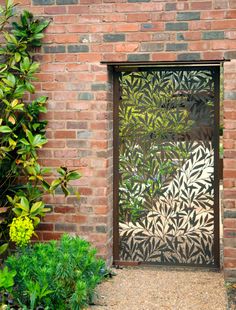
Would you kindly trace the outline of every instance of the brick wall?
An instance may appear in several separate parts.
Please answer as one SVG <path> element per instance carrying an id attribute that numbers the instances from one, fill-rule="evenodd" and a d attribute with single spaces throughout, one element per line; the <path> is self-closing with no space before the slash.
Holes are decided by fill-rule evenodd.
<path id="1" fill-rule="evenodd" d="M 224 163 L 224 260 L 225 274 L 228 279 L 236 278 L 236 112 L 235 108 L 236 100 L 236 85 L 235 81 L 236 75 L 236 60 L 232 60 L 231 62 L 225 64 L 224 77 L 224 95 L 225 99 L 224 104 L 224 155 Z"/>
<path id="2" fill-rule="evenodd" d="M 72 168 L 79 168 L 83 175 L 78 184 L 82 197 L 79 203 L 73 198 L 65 199 L 59 195 L 48 201 L 54 205 L 54 212 L 48 215 L 41 227 L 40 237 L 44 240 L 57 237 L 64 231 L 79 234 L 94 242 L 103 256 L 111 258 L 112 252 L 112 87 L 112 78 L 105 65 L 101 65 L 100 61 L 145 61 L 210 60 L 227 58 L 236 59 L 236 0 L 212 0 L 198 1 L 174 0 L 170 1 L 158 0 L 31 0 L 21 0 L 21 8 L 28 8 L 37 15 L 44 16 L 52 21 L 47 30 L 44 47 L 38 57 L 42 63 L 41 71 L 38 75 L 37 91 L 49 96 L 48 131 L 48 144 L 40 153 L 43 164 L 50 166 L 66 165 Z M 232 62 L 225 65 L 225 150 L 225 171 L 224 176 L 225 198 L 225 261 L 226 275 L 236 277 L 236 213 L 235 208 L 236 194 L 234 177 L 236 177 L 236 145 L 234 141 L 236 136 L 236 113 L 234 107 L 236 96 L 236 87 L 233 82 L 236 76 L 236 63 Z"/>

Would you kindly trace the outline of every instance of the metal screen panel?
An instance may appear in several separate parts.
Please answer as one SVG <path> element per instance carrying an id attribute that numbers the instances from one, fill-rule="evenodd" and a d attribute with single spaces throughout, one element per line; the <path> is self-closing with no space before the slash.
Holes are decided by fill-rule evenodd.
<path id="1" fill-rule="evenodd" d="M 218 107 L 219 67 L 194 67 L 178 68 L 160 68 L 119 73 L 117 79 L 118 84 L 116 106 L 117 116 L 116 123 L 117 161 L 116 188 L 115 192 L 119 231 L 119 260 L 163 264 L 174 264 L 210 266 L 218 265 L 218 174 L 217 170 L 218 158 Z"/>

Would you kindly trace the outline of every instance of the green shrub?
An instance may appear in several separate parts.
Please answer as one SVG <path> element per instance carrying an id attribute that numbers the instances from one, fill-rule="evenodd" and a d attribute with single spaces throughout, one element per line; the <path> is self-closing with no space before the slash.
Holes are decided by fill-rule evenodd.
<path id="1" fill-rule="evenodd" d="M 14 255 L 8 257 L 5 262 L 10 270 L 16 270 L 15 283 L 12 294 L 16 302 L 17 300 L 21 307 L 28 309 L 34 309 L 39 306 L 43 306 L 46 309 L 54 309 L 58 310 L 67 309 L 83 309 L 92 300 L 95 286 L 101 281 L 105 274 L 105 265 L 104 261 L 95 257 L 96 250 L 91 248 L 88 242 L 77 237 L 73 238 L 65 234 L 59 242 L 53 241 L 46 243 L 37 243 L 28 248 L 24 248 L 19 252 Z"/>

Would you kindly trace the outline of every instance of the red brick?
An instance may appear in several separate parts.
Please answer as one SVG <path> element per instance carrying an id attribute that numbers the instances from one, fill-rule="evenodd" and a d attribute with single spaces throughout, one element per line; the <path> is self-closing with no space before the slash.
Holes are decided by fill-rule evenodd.
<path id="1" fill-rule="evenodd" d="M 216 21 L 212 22 L 211 28 L 214 30 L 220 30 L 231 29 L 235 29 L 236 27 L 236 20 L 224 20 L 220 21 Z"/>
<path id="2" fill-rule="evenodd" d="M 97 62 L 101 61 L 101 56 L 102 58 L 101 54 L 97 53 L 81 53 L 83 54 L 79 54 L 78 59 L 79 61 L 86 62 Z"/>
<path id="3" fill-rule="evenodd" d="M 161 53 L 152 53 L 151 58 L 152 61 L 175 61 L 177 58 L 177 54 L 173 53 L 175 52 L 171 52 L 167 53 L 169 52 L 163 53 L 163 52 Z"/>
<path id="4" fill-rule="evenodd" d="M 227 159 L 228 158 L 235 158 L 236 156 L 236 150 L 235 149 L 233 150 L 226 150 L 228 149 L 224 150 L 224 156 L 226 161 Z M 234 147 L 236 145 L 234 141 Z"/>
<path id="5" fill-rule="evenodd" d="M 46 145 L 45 148 L 64 148 L 66 144 L 64 140 L 49 140 Z"/>
<path id="6" fill-rule="evenodd" d="M 236 268 L 236 258 L 224 258 L 224 267 L 227 268 Z"/>
<path id="7" fill-rule="evenodd" d="M 64 24 L 76 24 L 77 22 L 77 16 L 69 15 L 71 16 L 65 15 L 61 15 L 63 16 L 55 16 L 53 20 L 55 23 Z M 72 7 L 69 7 L 69 11 L 71 8 Z"/>
<path id="8" fill-rule="evenodd" d="M 71 14 L 88 14 L 89 12 L 89 6 L 87 5 L 79 5 L 75 6 L 68 6 L 68 13 Z M 72 21 L 71 23 L 73 23 Z M 70 17 L 71 19 L 71 16 Z"/>
<path id="9" fill-rule="evenodd" d="M 235 19 L 236 17 L 236 10 L 228 10 L 226 13 L 226 18 L 233 19 Z"/>
<path id="10" fill-rule="evenodd" d="M 144 14 L 138 13 L 134 13 L 130 14 L 127 14 L 127 21 L 130 22 L 144 22 L 149 20 L 150 18 L 150 14 L 148 13 L 142 13 Z"/>
<path id="11" fill-rule="evenodd" d="M 224 192 L 224 199 L 236 199 L 236 190 L 231 189 L 233 190 L 225 189 Z"/>
<path id="12" fill-rule="evenodd" d="M 236 248 L 224 248 L 224 257 L 233 257 L 231 258 L 236 257 Z"/>
<path id="13" fill-rule="evenodd" d="M 137 50 L 139 46 L 139 44 L 137 43 L 133 44 L 135 43 L 119 43 L 121 44 L 116 44 L 115 49 L 118 52 L 133 52 Z"/>
<path id="14" fill-rule="evenodd" d="M 75 207 L 67 206 L 55 206 L 54 208 L 54 212 L 57 213 L 63 213 L 61 214 L 70 213 L 75 213 L 76 209 Z"/>
<path id="15" fill-rule="evenodd" d="M 189 30 L 210 30 L 211 28 L 211 22 L 205 21 L 190 21 L 189 24 Z"/>
<path id="16" fill-rule="evenodd" d="M 66 7 L 64 6 L 45 6 L 44 10 L 45 14 L 54 15 L 59 14 L 57 15 L 64 14 L 66 13 Z"/>
<path id="17" fill-rule="evenodd" d="M 225 129 L 224 134 L 224 138 L 227 139 L 234 139 L 235 141 L 236 137 L 236 131 L 231 130 L 233 131 L 228 130 L 226 131 Z"/>
<path id="18" fill-rule="evenodd" d="M 54 134 L 54 138 L 56 139 L 60 139 L 65 138 L 63 139 L 70 138 L 76 138 L 76 132 L 74 131 L 65 130 L 63 131 L 56 131 Z"/>
<path id="19" fill-rule="evenodd" d="M 224 226 L 227 230 L 227 228 L 232 228 L 236 229 L 236 219 L 230 219 L 226 218 L 225 220 L 224 218 Z M 236 252 L 236 249 L 235 250 Z"/>
<path id="20" fill-rule="evenodd" d="M 56 232 L 46 232 L 42 233 L 42 238 L 44 241 L 55 240 L 59 240 L 63 233 L 62 231 L 62 233 Z"/>
<path id="21" fill-rule="evenodd" d="M 236 178 L 236 170 L 227 170 L 225 168 L 223 174 L 224 178 Z M 235 154 L 236 156 L 236 151 L 234 152 Z"/>
<path id="22" fill-rule="evenodd" d="M 131 34 L 127 34 L 126 37 L 127 41 L 136 42 L 152 41 L 151 40 L 152 35 L 149 33 L 129 33 Z"/>
<path id="23" fill-rule="evenodd" d="M 195 2 L 191 2 L 190 6 L 191 10 L 208 10 L 212 9 L 212 1 L 208 1 L 202 2 L 203 1 L 199 2 L 197 1 Z"/>
<path id="24" fill-rule="evenodd" d="M 196 31 L 197 32 L 191 31 L 193 32 L 184 32 L 183 34 L 185 41 L 200 41 L 201 37 L 201 33 Z"/>
<path id="25" fill-rule="evenodd" d="M 224 19 L 225 15 L 225 10 L 219 11 L 213 10 L 215 11 L 205 11 L 201 12 L 201 19 L 215 20 L 219 20 Z"/>
<path id="26" fill-rule="evenodd" d="M 61 34 L 66 32 L 66 30 L 65 26 L 52 24 L 51 23 L 50 27 L 46 28 L 45 32 L 47 33 L 54 34 L 60 33 Z"/>
<path id="27" fill-rule="evenodd" d="M 204 61 L 205 60 L 213 60 L 211 59 L 217 60 L 221 60 L 225 57 L 223 57 L 223 52 L 209 51 L 204 52 L 202 53 Z"/>
<path id="28" fill-rule="evenodd" d="M 140 24 L 138 23 L 126 24 L 128 23 L 123 24 L 119 24 L 117 23 L 114 28 L 115 32 L 134 32 L 134 31 L 136 32 L 140 30 Z"/>
<path id="29" fill-rule="evenodd" d="M 209 50 L 210 48 L 211 42 L 203 42 L 199 41 L 201 42 L 190 42 L 189 45 L 189 50 L 194 51 L 202 51 Z"/>
<path id="30" fill-rule="evenodd" d="M 57 120 L 72 120 L 79 119 L 80 115 L 81 117 L 82 111 L 81 113 L 79 112 L 73 111 L 75 112 L 70 111 L 70 112 L 68 111 L 66 112 L 54 112 L 54 119 Z"/>

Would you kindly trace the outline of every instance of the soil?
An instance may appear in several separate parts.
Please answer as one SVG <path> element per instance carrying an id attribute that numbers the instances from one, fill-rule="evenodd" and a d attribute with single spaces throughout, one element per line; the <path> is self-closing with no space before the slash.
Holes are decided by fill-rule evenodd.
<path id="1" fill-rule="evenodd" d="M 223 310 L 227 309 L 226 292 L 222 273 L 214 271 L 194 269 L 181 269 L 149 267 L 132 267 L 134 268 L 112 269 L 117 275 L 99 285 L 96 292 L 95 304 L 88 309 L 93 310 L 109 309 L 119 310 L 212 310 Z"/>

